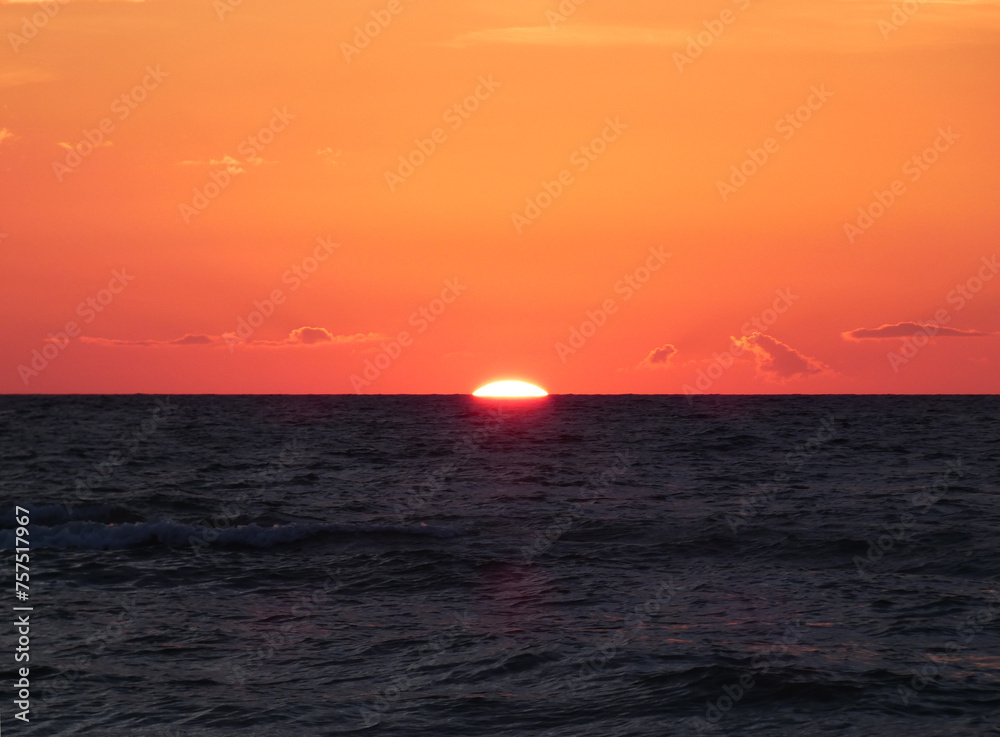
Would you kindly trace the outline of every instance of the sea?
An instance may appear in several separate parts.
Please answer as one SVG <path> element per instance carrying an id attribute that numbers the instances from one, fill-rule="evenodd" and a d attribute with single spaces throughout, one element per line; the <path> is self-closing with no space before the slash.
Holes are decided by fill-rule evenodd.
<path id="1" fill-rule="evenodd" d="M 0 599 L 0 725 L 7 735 L 134 737 L 317 737 L 327 735 L 565 737 L 740 735 L 1000 736 L 1000 398 L 993 396 L 552 396 L 535 400 L 494 400 L 460 396 L 128 396 L 0 396 L 0 547 L 4 563 Z"/>

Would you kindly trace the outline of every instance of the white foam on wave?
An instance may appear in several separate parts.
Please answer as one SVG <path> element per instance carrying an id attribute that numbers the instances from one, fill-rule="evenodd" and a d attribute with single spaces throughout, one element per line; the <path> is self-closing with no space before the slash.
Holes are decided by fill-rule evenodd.
<path id="1" fill-rule="evenodd" d="M 424 525 L 396 526 L 369 524 L 349 525 L 320 523 L 310 524 L 297 524 L 263 527 L 254 523 L 244 526 L 217 529 L 208 527 L 187 525 L 169 521 L 156 521 L 146 523 L 104 524 L 93 522 L 72 522 L 54 527 L 31 526 L 29 540 L 33 548 L 116 550 L 157 543 L 173 547 L 192 545 L 239 545 L 257 548 L 266 548 L 323 535 L 417 535 L 448 538 L 461 534 L 455 529 Z M 0 549 L 9 549 L 14 547 L 14 530 L 0 530 Z"/>

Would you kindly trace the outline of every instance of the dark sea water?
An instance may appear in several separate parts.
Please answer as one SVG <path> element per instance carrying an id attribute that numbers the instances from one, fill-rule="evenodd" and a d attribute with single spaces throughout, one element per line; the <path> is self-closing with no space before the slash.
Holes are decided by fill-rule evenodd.
<path id="1" fill-rule="evenodd" d="M 30 604 L 30 724 L 14 720 L 14 625 L 2 633 L 0 718 L 5 735 L 273 736 L 277 735 L 605 736 L 610 735 L 1000 735 L 1000 397 L 556 397 L 514 404 L 456 397 L 7 397 L 0 397 L 0 544 L 5 562 L 0 607 Z M 30 509 L 30 601 L 16 602 L 13 581 L 14 504 Z"/>

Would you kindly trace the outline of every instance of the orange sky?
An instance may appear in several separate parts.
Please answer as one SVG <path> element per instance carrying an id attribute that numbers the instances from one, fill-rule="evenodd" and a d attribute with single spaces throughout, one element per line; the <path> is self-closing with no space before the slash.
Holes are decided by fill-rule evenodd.
<path id="1" fill-rule="evenodd" d="M 1000 0 L 926 0 L 893 17 L 893 3 L 858 0 L 566 0 L 154 0 L 0 3 L 0 301 L 0 392 L 464 393 L 497 378 L 527 379 L 554 393 L 939 393 L 995 393 L 1000 388 L 1000 278 L 995 278 L 1000 218 Z"/>

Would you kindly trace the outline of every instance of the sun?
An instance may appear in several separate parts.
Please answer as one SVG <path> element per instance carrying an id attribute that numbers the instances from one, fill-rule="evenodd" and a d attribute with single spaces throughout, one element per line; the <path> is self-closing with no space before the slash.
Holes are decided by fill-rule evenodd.
<path id="1" fill-rule="evenodd" d="M 490 383 L 476 390 L 473 395 L 477 397 L 514 398 L 543 397 L 549 395 L 546 391 L 535 385 L 520 381 L 507 380 Z"/>

